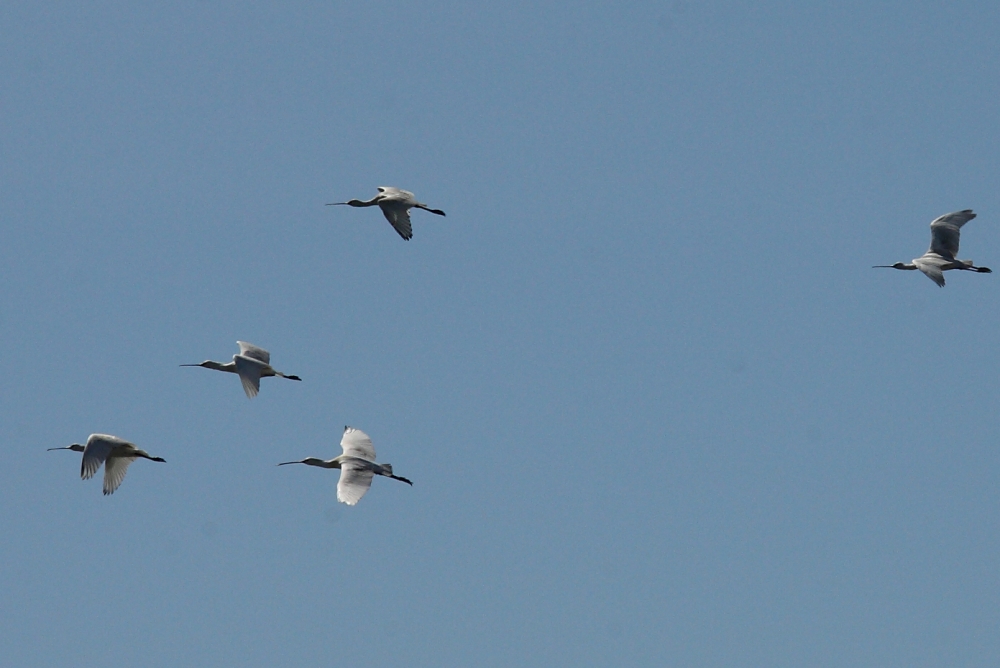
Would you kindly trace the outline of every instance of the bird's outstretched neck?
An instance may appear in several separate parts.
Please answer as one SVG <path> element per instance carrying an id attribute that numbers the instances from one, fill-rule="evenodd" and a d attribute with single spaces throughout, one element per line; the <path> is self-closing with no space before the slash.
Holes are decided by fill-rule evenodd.
<path id="1" fill-rule="evenodd" d="M 917 268 L 915 264 L 909 264 L 901 262 L 898 262 L 892 265 L 875 265 L 871 268 L 891 268 L 903 270 L 916 270 Z"/>
<path id="2" fill-rule="evenodd" d="M 378 203 L 378 196 L 372 199 L 367 201 L 363 201 L 355 199 L 350 200 L 346 202 L 328 203 L 325 205 L 348 205 L 354 207 L 367 207 L 375 205 Z"/>
<path id="3" fill-rule="evenodd" d="M 323 460 L 311 457 L 301 460 L 279 463 L 278 466 L 292 464 L 303 464 L 312 466 L 316 466 L 324 468 L 340 468 L 340 463 L 336 459 L 330 460 Z"/>
<path id="4" fill-rule="evenodd" d="M 201 363 L 185 364 L 181 364 L 178 366 L 187 367 L 202 367 L 214 370 L 232 372 L 236 372 L 235 364 L 233 363 L 224 364 L 209 360 Z"/>

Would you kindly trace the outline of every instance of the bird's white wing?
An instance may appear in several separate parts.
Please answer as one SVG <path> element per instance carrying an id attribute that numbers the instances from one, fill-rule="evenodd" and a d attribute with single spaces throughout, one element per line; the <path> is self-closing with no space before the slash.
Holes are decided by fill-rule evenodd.
<path id="1" fill-rule="evenodd" d="M 106 461 L 103 485 L 103 492 L 105 496 L 114 493 L 123 481 L 128 468 L 132 462 L 136 460 L 136 457 L 111 457 Z"/>
<path id="2" fill-rule="evenodd" d="M 376 189 L 383 195 L 383 199 L 393 199 L 404 200 L 414 197 L 413 193 L 396 187 L 384 186 L 380 186 Z"/>
<path id="3" fill-rule="evenodd" d="M 931 244 L 929 250 L 949 259 L 955 259 L 959 251 L 960 228 L 967 222 L 977 216 L 972 210 L 964 210 L 943 215 L 934 220 L 930 225 L 932 235 Z"/>
<path id="4" fill-rule="evenodd" d="M 85 480 L 92 478 L 100 467 L 107 459 L 116 443 L 108 438 L 101 435 L 92 435 L 88 440 L 83 453 L 83 457 L 81 467 L 81 478 Z"/>
<path id="5" fill-rule="evenodd" d="M 240 348 L 240 355 L 261 361 L 266 364 L 270 364 L 270 356 L 268 351 L 249 343 L 241 341 L 237 341 L 237 343 Z"/>
<path id="6" fill-rule="evenodd" d="M 407 208 L 394 206 L 390 203 L 380 203 L 380 207 L 385 217 L 397 232 L 404 240 L 408 240 L 412 238 L 412 228 L 409 215 Z"/>
<path id="7" fill-rule="evenodd" d="M 375 461 L 376 455 L 373 444 L 369 436 L 363 431 L 347 426 L 341 441 L 341 446 L 344 454 L 352 457 L 356 457 L 370 461 Z"/>
<path id="8" fill-rule="evenodd" d="M 940 287 L 944 287 L 945 281 L 941 265 L 949 261 L 935 254 L 930 252 L 913 261 L 917 268 Z"/>
<path id="9" fill-rule="evenodd" d="M 261 375 L 262 370 L 265 365 L 258 360 L 242 356 L 237 354 L 234 358 L 237 371 L 246 394 L 249 398 L 253 398 L 258 394 Z"/>
<path id="10" fill-rule="evenodd" d="M 337 488 L 337 496 L 339 501 L 349 505 L 355 505 L 365 494 L 371 486 L 374 472 L 368 468 L 364 467 L 362 462 L 352 462 L 348 461 L 341 464 L 341 473 Z"/>

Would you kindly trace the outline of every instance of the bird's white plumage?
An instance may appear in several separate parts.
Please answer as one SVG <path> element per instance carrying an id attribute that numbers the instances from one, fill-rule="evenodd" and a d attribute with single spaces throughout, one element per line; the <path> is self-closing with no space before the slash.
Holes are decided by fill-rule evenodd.
<path id="1" fill-rule="evenodd" d="M 92 478 L 103 464 L 105 468 L 103 491 L 105 495 L 112 494 L 121 485 L 130 464 L 140 457 L 160 462 L 165 461 L 158 457 L 153 457 L 133 444 L 117 437 L 105 434 L 92 434 L 88 439 L 86 446 L 76 444 L 63 448 L 51 448 L 49 449 L 82 451 L 81 478 L 85 480 Z"/>
<path id="2" fill-rule="evenodd" d="M 923 273 L 938 285 L 942 287 L 946 284 L 942 268 L 952 262 L 934 253 L 929 252 L 921 257 L 913 260 L 913 264 Z"/>
<path id="3" fill-rule="evenodd" d="M 222 363 L 209 360 L 196 364 L 181 364 L 186 367 L 201 367 L 236 374 L 240 377 L 241 383 L 248 398 L 253 399 L 259 392 L 261 378 L 275 376 L 297 381 L 301 380 L 298 376 L 286 374 L 277 370 L 270 366 L 270 355 L 268 351 L 245 341 L 236 341 L 240 349 L 239 354 L 233 356 L 232 362 Z"/>
<path id="4" fill-rule="evenodd" d="M 138 457 L 111 457 L 106 460 L 105 467 L 105 473 L 103 483 L 103 493 L 106 495 L 114 493 L 121 484 L 124 478 L 128 468 Z"/>
<path id="5" fill-rule="evenodd" d="M 383 194 L 383 200 L 398 200 L 408 203 L 412 203 L 416 202 L 414 193 L 400 188 L 387 186 L 379 186 L 377 188 L 379 192 Z"/>
<path id="6" fill-rule="evenodd" d="M 378 186 L 378 190 L 382 195 L 379 199 L 379 205 L 385 217 L 401 236 L 407 240 L 412 238 L 412 226 L 408 210 L 415 205 L 417 201 L 413 193 L 396 187 Z"/>
<path id="7" fill-rule="evenodd" d="M 265 364 L 270 364 L 270 355 L 268 351 L 250 343 L 242 341 L 236 341 L 240 349 L 240 355 L 261 361 Z"/>
<path id="8" fill-rule="evenodd" d="M 259 360 L 241 355 L 236 355 L 233 359 L 241 382 L 247 396 L 252 399 L 258 394 L 262 372 L 268 364 Z"/>
<path id="9" fill-rule="evenodd" d="M 389 477 L 411 485 L 412 481 L 394 474 L 391 465 L 375 463 L 375 449 L 369 436 L 363 431 L 346 426 L 341 442 L 343 454 L 328 460 L 311 457 L 300 461 L 281 462 L 279 466 L 296 463 L 329 469 L 341 469 L 337 490 L 338 500 L 349 505 L 354 505 L 363 497 L 370 487 L 374 476 L 379 475 Z"/>
<path id="10" fill-rule="evenodd" d="M 399 234 L 403 238 L 407 240 L 412 238 L 412 226 L 407 207 L 404 205 L 395 206 L 391 201 L 381 203 L 380 207 L 385 217 Z"/>
<path id="11" fill-rule="evenodd" d="M 910 263 L 898 262 L 892 265 L 876 265 L 875 268 L 893 268 L 901 270 L 919 270 L 940 287 L 944 287 L 945 283 L 944 272 L 948 270 L 961 270 L 982 273 L 992 273 L 991 268 L 975 265 L 972 260 L 961 260 L 956 257 L 959 251 L 960 231 L 963 225 L 977 216 L 970 208 L 942 215 L 931 222 L 931 243 L 926 253 Z"/>
<path id="12" fill-rule="evenodd" d="M 372 483 L 374 472 L 370 466 L 366 466 L 367 462 L 360 460 L 347 460 L 341 462 L 341 472 L 337 487 L 337 496 L 339 501 L 349 505 L 355 505 L 368 491 Z"/>
<path id="13" fill-rule="evenodd" d="M 85 480 L 94 476 L 99 468 L 104 464 L 115 447 L 135 446 L 130 443 L 114 436 L 103 434 L 93 434 L 89 437 L 85 447 L 81 467 L 81 478 Z"/>
<path id="14" fill-rule="evenodd" d="M 343 450 L 343 454 L 351 457 L 355 457 L 374 462 L 376 458 L 375 450 L 371 439 L 365 432 L 348 426 L 346 427 L 340 444 Z"/>
<path id="15" fill-rule="evenodd" d="M 960 227 L 977 216 L 972 210 L 964 210 L 943 215 L 934 220 L 930 225 L 932 238 L 928 253 L 935 253 L 948 260 L 954 260 L 959 252 L 960 234 Z"/>
<path id="16" fill-rule="evenodd" d="M 433 213 L 444 216 L 444 211 L 433 209 L 418 201 L 413 193 L 402 189 L 388 186 L 377 186 L 378 194 L 370 200 L 362 201 L 353 199 L 346 202 L 340 202 L 330 203 L 330 205 L 346 205 L 358 207 L 379 206 L 384 216 L 402 238 L 409 241 L 413 235 L 409 212 L 409 208 L 420 208 Z"/>
<path id="17" fill-rule="evenodd" d="M 102 456 L 97 454 L 89 448 L 84 455 L 81 467 L 81 478 L 85 480 L 92 478 L 100 468 L 106 459 L 107 453 Z"/>

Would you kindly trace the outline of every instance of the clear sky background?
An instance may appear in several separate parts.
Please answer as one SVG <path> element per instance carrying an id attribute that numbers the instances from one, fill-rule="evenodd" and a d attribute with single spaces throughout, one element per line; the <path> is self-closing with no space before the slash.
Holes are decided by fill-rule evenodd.
<path id="1" fill-rule="evenodd" d="M 995 3 L 849 2 L 822 9 L 796 2 L 695 2 L 615 3 L 5 3 L 0 10 L 0 338 L 5 382 L 0 388 L 0 656 L 8 666 L 318 665 L 985 666 L 1000 662 L 1000 385 L 998 276 L 949 271 L 944 290 L 918 273 L 870 269 L 923 254 L 935 216 L 970 207 L 980 215 L 963 229 L 961 256 L 1000 270 L 1000 190 L 997 179 L 1000 84 L 1000 12 Z M 334 457 L 345 423 L 369 432 L 380 457 L 415 486 L 380 478 L 356 508 L 336 503 L 336 471 L 274 465 L 307 456 Z M 168 462 L 137 461 L 114 496 L 79 478 L 80 454 L 45 450 L 84 441 L 91 432 L 115 433 Z M 178 364 L 231 358 L 238 338 L 270 349 L 274 366 L 304 381 L 264 380 L 258 398 L 248 402 L 236 377 Z M 414 239 L 403 242 L 376 210 L 323 205 L 372 195 L 379 184 L 404 187 L 448 217 L 413 212 Z"/>

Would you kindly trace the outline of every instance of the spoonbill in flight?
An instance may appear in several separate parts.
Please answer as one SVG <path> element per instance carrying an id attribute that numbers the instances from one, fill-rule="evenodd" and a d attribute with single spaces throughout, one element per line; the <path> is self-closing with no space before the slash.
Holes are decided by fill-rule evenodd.
<path id="1" fill-rule="evenodd" d="M 88 438 L 86 446 L 78 444 L 57 448 L 49 448 L 48 451 L 64 449 L 83 453 L 81 468 L 81 479 L 86 480 L 92 478 L 103 463 L 105 467 L 103 486 L 103 495 L 109 495 L 115 492 L 122 482 L 130 464 L 139 457 L 158 462 L 166 462 L 163 458 L 150 456 L 147 452 L 138 448 L 133 444 L 115 436 L 103 434 L 93 434 Z"/>
<path id="2" fill-rule="evenodd" d="M 408 191 L 393 187 L 378 187 L 379 194 L 367 201 L 353 199 L 346 202 L 330 203 L 326 205 L 349 205 L 355 207 L 366 207 L 378 205 L 386 218 L 404 240 L 412 239 L 412 229 L 409 214 L 409 208 L 419 208 L 441 216 L 447 215 L 441 210 L 431 208 L 417 201 L 413 193 Z"/>
<path id="3" fill-rule="evenodd" d="M 412 486 L 412 482 L 405 478 L 394 475 L 391 464 L 379 464 L 375 462 L 376 454 L 370 437 L 362 431 L 345 425 L 345 429 L 341 442 L 343 454 L 327 461 L 316 458 L 309 458 L 299 461 L 285 462 L 277 465 L 284 465 L 298 463 L 332 469 L 340 469 L 341 473 L 337 488 L 338 501 L 354 506 L 365 494 L 371 486 L 374 475 L 380 475 L 404 482 Z"/>
<path id="4" fill-rule="evenodd" d="M 259 393 L 260 378 L 276 376 L 297 381 L 302 381 L 298 376 L 285 374 L 276 370 L 270 366 L 270 355 L 268 351 L 243 341 L 236 341 L 240 349 L 239 354 L 233 356 L 233 361 L 225 364 L 212 361 L 206 361 L 199 364 L 183 364 L 179 366 L 196 366 L 238 374 L 246 394 L 251 399 Z"/>
<path id="5" fill-rule="evenodd" d="M 981 273 L 993 273 L 988 267 L 976 267 L 971 260 L 957 260 L 956 256 L 959 250 L 960 232 L 962 226 L 977 216 L 971 209 L 941 215 L 931 223 L 931 245 L 926 253 L 909 264 L 898 262 L 892 265 L 877 265 L 872 268 L 893 268 L 903 270 L 920 270 L 940 287 L 945 285 L 943 271 L 954 269 L 973 271 Z"/>

